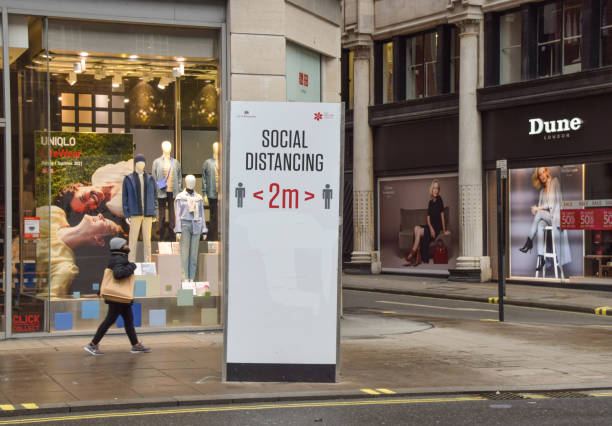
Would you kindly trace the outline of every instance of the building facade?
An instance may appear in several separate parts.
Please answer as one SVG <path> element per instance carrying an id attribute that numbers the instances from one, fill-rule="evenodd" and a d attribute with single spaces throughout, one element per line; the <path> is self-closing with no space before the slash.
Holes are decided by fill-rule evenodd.
<path id="1" fill-rule="evenodd" d="M 503 182 L 506 196 L 505 222 L 507 277 L 514 280 L 607 281 L 612 252 L 610 227 L 612 188 L 610 161 L 612 150 L 606 137 L 608 124 L 603 118 L 612 76 L 609 68 L 611 3 L 606 0 L 528 1 L 484 0 L 410 1 L 410 7 L 397 9 L 395 1 L 344 1 L 343 32 L 343 96 L 348 105 L 347 142 L 353 160 L 345 175 L 346 187 L 352 186 L 353 197 L 344 203 L 353 209 L 353 227 L 345 226 L 345 240 L 353 239 L 351 262 L 368 268 L 380 258 L 382 271 L 421 274 L 450 275 L 451 279 L 486 280 L 497 275 L 497 160 L 507 160 L 508 180 Z M 428 210 L 438 197 L 443 200 L 443 211 Z M 443 225 L 430 226 L 432 216 Z M 430 193 L 434 185 L 440 196 Z"/>
<path id="2" fill-rule="evenodd" d="M 136 278 L 134 311 L 136 326 L 145 331 L 221 328 L 224 287 L 224 257 L 227 250 L 224 177 L 229 165 L 228 108 L 231 100 L 340 102 L 340 44 L 341 4 L 337 1 L 250 0 L 94 2 L 65 0 L 16 2 L 1 0 L 3 45 L 3 98 L 0 123 L 3 129 L 2 224 L 3 337 L 53 333 L 91 333 L 104 316 L 107 307 L 97 297 L 112 237 L 123 236 L 135 249 L 131 254 L 139 265 Z M 201 194 L 208 239 L 193 234 L 198 247 L 185 251 L 184 236 L 191 231 L 182 228 L 177 197 L 184 188 L 187 174 L 196 177 L 195 191 Z M 139 191 L 133 191 L 127 178 L 133 174 L 135 154 L 144 155 L 146 173 L 151 174 L 155 189 L 144 186 L 143 209 L 135 214 L 125 207 Z"/>

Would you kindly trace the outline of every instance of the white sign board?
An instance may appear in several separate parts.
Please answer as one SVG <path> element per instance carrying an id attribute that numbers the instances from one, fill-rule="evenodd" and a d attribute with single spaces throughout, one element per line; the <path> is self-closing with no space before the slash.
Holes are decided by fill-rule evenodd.
<path id="1" fill-rule="evenodd" d="M 324 103 L 231 102 L 229 191 L 228 270 L 226 342 L 226 380 L 279 380 L 334 381 L 338 344 L 339 231 L 341 150 L 341 104 Z"/>

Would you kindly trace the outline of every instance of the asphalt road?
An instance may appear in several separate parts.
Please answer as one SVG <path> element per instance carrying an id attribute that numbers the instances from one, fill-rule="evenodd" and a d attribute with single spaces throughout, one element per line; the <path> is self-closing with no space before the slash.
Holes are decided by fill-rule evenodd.
<path id="1" fill-rule="evenodd" d="M 612 396 L 597 397 L 546 399 L 492 400 L 475 395 L 401 398 L 388 399 L 376 398 L 366 400 L 347 400 L 299 402 L 284 402 L 272 404 L 262 404 L 196 407 L 172 409 L 122 411 L 0 419 L 0 425 L 9 424 L 83 425 L 105 425 L 110 424 L 155 426 L 196 425 L 382 425 L 530 425 L 538 426 L 553 425 L 612 425 Z"/>
<path id="2" fill-rule="evenodd" d="M 426 321 L 433 321 L 437 319 L 455 319 L 493 321 L 499 318 L 499 306 L 494 304 L 427 297 L 409 296 L 365 291 L 343 290 L 343 303 L 345 311 L 353 309 L 362 309 L 407 315 L 410 319 Z M 612 328 L 612 316 L 598 316 L 591 314 L 560 311 L 547 309 L 523 307 L 505 305 L 505 321 L 514 323 L 547 324 Z"/>

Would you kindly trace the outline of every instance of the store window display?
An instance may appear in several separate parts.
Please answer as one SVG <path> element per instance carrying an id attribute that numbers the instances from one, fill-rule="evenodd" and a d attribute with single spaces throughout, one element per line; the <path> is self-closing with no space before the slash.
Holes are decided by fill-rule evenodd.
<path id="1" fill-rule="evenodd" d="M 172 227 L 175 221 L 174 198 L 180 191 L 180 183 L 182 178 L 180 162 L 171 156 L 172 144 L 169 140 L 161 143 L 162 155 L 158 158 L 154 160 L 152 167 L 152 175 L 156 182 L 158 188 L 157 192 L 158 206 L 159 204 L 158 229 L 159 241 L 172 241 L 174 238 Z"/>
<path id="2" fill-rule="evenodd" d="M 210 239 L 214 241 L 218 241 L 218 205 L 219 183 L 219 170 L 218 165 L 219 143 L 215 141 L 212 146 L 212 157 L 204 161 L 202 168 L 202 193 L 206 196 L 210 211 L 210 218 L 209 222 L 210 226 Z"/>
<path id="3" fill-rule="evenodd" d="M 188 175 L 185 179 L 185 189 L 175 198 L 175 208 L 176 218 L 174 231 L 177 235 L 176 237 L 180 244 L 180 249 L 183 277 L 184 280 L 193 281 L 196 273 L 200 238 L 205 240 L 208 232 L 204 218 L 204 214 L 203 197 L 194 190 L 196 182 L 194 175 Z"/>
<path id="4" fill-rule="evenodd" d="M 157 184 L 151 175 L 145 172 L 146 161 L 144 155 L 140 154 L 135 154 L 134 159 L 135 171 L 124 178 L 122 195 L 124 216 L 130 227 L 129 235 L 130 261 L 135 263 L 136 259 L 136 251 L 138 239 L 141 229 L 144 248 L 144 262 L 151 262 L 151 237 L 152 223 L 157 220 L 158 212 Z"/>

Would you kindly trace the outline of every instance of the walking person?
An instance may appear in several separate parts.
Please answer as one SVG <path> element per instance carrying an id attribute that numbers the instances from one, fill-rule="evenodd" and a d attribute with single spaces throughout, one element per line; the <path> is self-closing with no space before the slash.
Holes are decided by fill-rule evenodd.
<path id="1" fill-rule="evenodd" d="M 131 306 L 134 302 L 128 303 L 120 303 L 106 300 L 105 302 L 109 307 L 107 315 L 103 322 L 100 325 L 92 341 L 83 348 L 93 355 L 101 355 L 104 353 L 99 350 L 99 343 L 109 329 L 116 321 L 120 314 L 123 318 L 126 332 L 132 345 L 131 353 L 146 353 L 151 352 L 150 348 L 146 347 L 138 341 L 134 325 L 134 320 Z M 109 244 L 111 252 L 108 268 L 112 270 L 114 279 L 123 279 L 133 275 L 136 268 L 135 263 L 129 261 L 128 258 L 129 249 L 127 241 L 122 238 L 116 237 L 111 239 Z"/>

